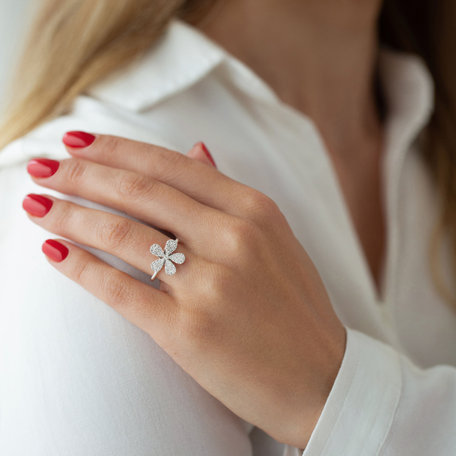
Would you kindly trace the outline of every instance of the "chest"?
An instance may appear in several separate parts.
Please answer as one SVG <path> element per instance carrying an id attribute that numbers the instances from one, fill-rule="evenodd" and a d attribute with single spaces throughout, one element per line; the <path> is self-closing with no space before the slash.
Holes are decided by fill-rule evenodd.
<path id="1" fill-rule="evenodd" d="M 332 156 L 330 160 L 346 211 L 362 255 L 370 274 L 379 296 L 383 278 L 383 269 L 386 253 L 386 241 L 387 233 L 385 203 L 383 199 L 384 191 L 382 187 L 381 164 L 381 154 L 375 150 L 367 150 L 355 159 L 342 160 Z"/>

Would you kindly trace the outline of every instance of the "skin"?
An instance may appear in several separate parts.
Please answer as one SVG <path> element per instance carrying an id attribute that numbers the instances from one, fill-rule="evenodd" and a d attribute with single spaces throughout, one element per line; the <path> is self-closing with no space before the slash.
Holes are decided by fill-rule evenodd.
<path id="1" fill-rule="evenodd" d="M 218 2 L 212 13 L 196 26 L 207 35 L 256 72 L 275 92 L 281 100 L 310 117 L 314 121 L 325 144 L 348 209 L 371 272 L 374 283 L 379 287 L 385 240 L 384 212 L 381 187 L 380 163 L 383 139 L 383 131 L 373 85 L 373 78 L 378 47 L 376 27 L 382 0 L 273 0 L 231 0 Z"/>
<path id="2" fill-rule="evenodd" d="M 50 177 L 33 179 L 37 184 L 67 194 L 77 195 L 126 212 L 144 222 L 172 233 L 180 240 L 176 251 L 185 254 L 185 262 L 177 266 L 176 274 L 168 277 L 162 268 L 157 277 L 161 282 L 160 289 L 147 285 L 112 267 L 70 242 L 59 239 L 70 251 L 62 262 L 49 261 L 55 268 L 121 313 L 126 318 L 149 334 L 169 355 L 205 389 L 240 417 L 262 429 L 277 440 L 301 448 L 306 446 L 336 377 L 345 351 L 346 331 L 336 315 L 317 271 L 278 207 L 270 198 L 254 189 L 231 179 L 201 160 L 201 151 L 191 151 L 191 157 L 156 146 L 112 136 L 98 135 L 93 144 L 84 149 L 66 148 L 73 158 L 60 161 L 58 170 Z M 157 258 L 148 253 L 152 242 L 164 246 L 169 237 L 154 228 L 121 216 L 79 206 L 46 194 L 53 202 L 50 212 L 40 218 L 27 214 L 30 219 L 50 232 L 114 254 L 139 269 L 151 274 L 150 262 Z"/>
<path id="3" fill-rule="evenodd" d="M 151 225 L 175 234 L 179 239 L 177 251 L 185 254 L 186 260 L 172 277 L 159 271 L 160 289 L 150 287 L 111 267 L 72 243 L 58 239 L 69 248 L 69 255 L 59 263 L 49 260 L 50 264 L 108 304 L 155 339 L 172 358 L 211 394 L 242 418 L 258 426 L 279 441 L 305 449 L 334 381 L 345 351 L 346 331 L 334 312 L 320 276 L 275 203 L 262 193 L 228 178 L 212 166 L 198 145 L 186 155 L 155 146 L 100 134 L 88 149 L 67 149 L 73 158 L 61 161 L 58 171 L 49 178 L 32 178 L 41 186 L 86 198 L 123 211 Z M 376 283 L 381 264 L 384 236 L 379 166 L 382 138 L 382 127 L 372 84 L 377 47 L 375 28 L 380 0 L 285 0 L 234 0 L 221 3 L 199 28 L 248 65 L 271 86 L 283 101 L 312 118 L 325 144 Z M 164 246 L 168 236 L 142 223 L 83 207 L 46 195 L 54 201 L 51 210 L 43 217 L 27 216 L 52 233 L 110 252 L 149 274 L 152 257 L 144 254 L 153 242 Z M 243 19 L 249 27 L 238 27 Z M 243 197 L 226 198 L 234 193 Z"/>

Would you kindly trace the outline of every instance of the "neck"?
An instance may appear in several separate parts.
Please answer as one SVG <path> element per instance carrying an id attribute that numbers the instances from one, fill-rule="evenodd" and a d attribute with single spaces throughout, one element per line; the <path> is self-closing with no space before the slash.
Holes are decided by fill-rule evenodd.
<path id="1" fill-rule="evenodd" d="M 272 88 L 281 100 L 312 118 L 329 149 L 335 153 L 348 153 L 356 145 L 377 142 L 380 134 L 380 125 L 374 81 L 375 69 L 378 47 L 376 28 L 379 0 L 365 1 L 362 5 L 357 1 L 308 0 L 304 1 L 286 0 L 279 2 L 275 0 L 233 0 L 229 2 L 220 2 L 206 20 L 197 25 L 202 31 L 251 68 Z"/>

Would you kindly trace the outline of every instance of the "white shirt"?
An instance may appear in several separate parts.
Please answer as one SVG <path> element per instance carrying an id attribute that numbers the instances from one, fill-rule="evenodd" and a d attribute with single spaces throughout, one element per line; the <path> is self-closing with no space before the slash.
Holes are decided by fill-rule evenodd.
<path id="1" fill-rule="evenodd" d="M 318 268 L 338 316 L 347 329 L 347 351 L 328 399 L 303 455 L 307 456 L 328 455 L 456 455 L 456 314 L 437 293 L 431 278 L 427 253 L 429 233 L 437 217 L 437 194 L 419 153 L 420 135 L 433 109 L 433 82 L 420 57 L 381 48 L 380 74 L 388 105 L 382 179 L 387 211 L 387 251 L 380 297 L 376 295 L 374 284 L 328 154 L 313 120 L 280 101 L 270 87 L 245 65 L 191 26 L 175 19 L 160 42 L 144 58 L 105 79 L 77 98 L 70 113 L 45 123 L 6 147 L 0 154 L 1 223 L 0 228 L 0 455 L 47 455 L 147 456 L 158 455 L 248 456 L 299 455 L 299 450 L 280 444 L 238 418 L 183 372 L 153 340 L 110 308 L 52 268 L 40 252 L 41 241 L 53 236 L 28 220 L 20 205 L 27 192 L 46 193 L 115 212 L 96 204 L 39 187 L 28 176 L 24 167 L 30 157 L 68 158 L 60 139 L 66 130 L 82 130 L 128 137 L 168 147 L 186 153 L 196 141 L 204 140 L 222 172 L 267 194 L 278 203 L 294 232 Z M 106 261 L 147 283 L 149 276 L 106 253 L 88 248 Z M 443 249 L 441 259 L 447 280 L 451 283 L 449 249 Z"/>

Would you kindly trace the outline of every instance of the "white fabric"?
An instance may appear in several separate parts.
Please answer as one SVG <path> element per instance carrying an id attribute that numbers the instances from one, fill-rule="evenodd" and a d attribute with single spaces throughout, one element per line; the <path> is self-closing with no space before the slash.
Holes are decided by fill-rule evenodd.
<path id="1" fill-rule="evenodd" d="M 21 207 L 22 197 L 29 192 L 54 194 L 91 207 L 102 207 L 88 201 L 46 190 L 32 183 L 24 167 L 31 156 L 68 157 L 60 139 L 65 131 L 78 129 L 122 136 L 158 144 L 186 153 L 196 141 L 204 140 L 222 172 L 273 197 L 286 216 L 294 232 L 315 263 L 325 283 L 338 316 L 347 328 L 347 347 L 340 371 L 303 455 L 443 455 L 456 454 L 456 314 L 437 293 L 431 279 L 427 253 L 429 232 L 437 216 L 437 196 L 419 152 L 420 137 L 433 109 L 433 81 L 419 57 L 381 48 L 380 74 L 388 105 L 387 138 L 383 158 L 383 187 L 387 210 L 388 243 L 380 297 L 377 293 L 333 168 L 313 120 L 280 101 L 273 91 L 246 66 L 189 25 L 175 20 L 161 41 L 144 58 L 114 74 L 77 98 L 70 113 L 44 124 L 7 146 L 0 154 L 1 223 L 0 228 L 0 455 L 58 456 L 251 455 L 271 456 L 298 455 L 300 450 L 282 445 L 238 418 L 191 379 L 147 335 L 49 265 L 40 251 L 41 241 L 52 236 L 28 220 Z M 89 249 L 111 264 L 146 282 L 150 277 L 106 253 Z M 443 248 L 441 260 L 449 282 L 451 277 L 449 250 Z"/>

